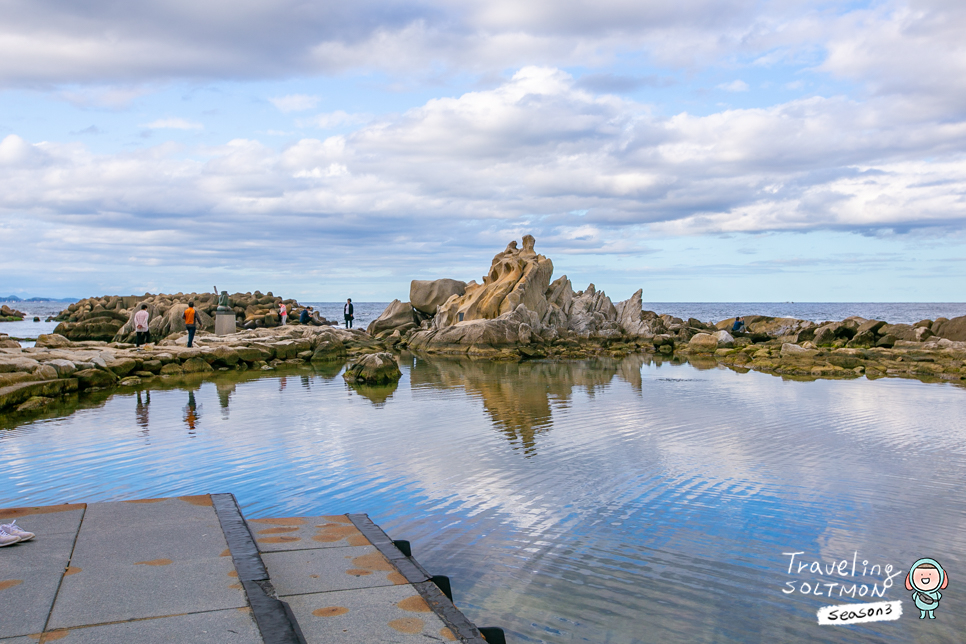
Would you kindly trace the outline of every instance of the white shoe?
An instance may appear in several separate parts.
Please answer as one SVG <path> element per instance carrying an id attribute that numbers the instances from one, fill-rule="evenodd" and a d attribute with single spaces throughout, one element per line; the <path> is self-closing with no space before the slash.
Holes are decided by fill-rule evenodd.
<path id="1" fill-rule="evenodd" d="M 18 537 L 20 541 L 27 541 L 32 539 L 36 536 L 34 533 L 23 530 L 18 526 L 16 524 L 16 519 L 10 524 L 0 525 L 0 532 L 3 532 L 9 535 Z"/>
<path id="2" fill-rule="evenodd" d="M 8 546 L 13 545 L 21 541 L 20 537 L 9 534 L 2 529 L 0 529 L 0 547 Z"/>

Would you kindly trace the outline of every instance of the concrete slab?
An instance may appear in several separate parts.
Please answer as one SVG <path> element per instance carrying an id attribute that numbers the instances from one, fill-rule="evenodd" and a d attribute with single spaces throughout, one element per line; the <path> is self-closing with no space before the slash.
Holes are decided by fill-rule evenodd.
<path id="1" fill-rule="evenodd" d="M 49 623 L 49 628 L 67 628 L 82 625 L 248 606 L 248 602 L 229 556 L 207 559 L 146 559 L 133 564 L 109 564 L 101 559 L 85 568 L 85 561 L 74 561 L 81 572 L 64 577 Z"/>
<path id="2" fill-rule="evenodd" d="M 312 517 L 272 518 L 248 520 L 249 526 L 260 552 L 272 552 L 289 550 L 372 545 L 349 520 L 345 515 L 328 515 Z"/>
<path id="3" fill-rule="evenodd" d="M 44 642 L 56 641 L 65 644 L 127 644 L 133 642 L 140 644 L 208 644 L 214 642 L 229 644 L 263 644 L 262 639 L 249 609 L 245 608 L 174 616 L 65 630 L 47 631 Z"/>
<path id="4" fill-rule="evenodd" d="M 83 509 L 43 514 L 30 514 L 7 512 L 5 523 L 13 518 L 40 532 L 33 540 L 0 549 L 0 609 L 0 633 L 4 636 L 21 636 L 42 631 L 53 604 L 62 576 L 67 568 Z M 53 530 L 52 535 L 47 529 Z"/>
<path id="5" fill-rule="evenodd" d="M 406 584 L 406 580 L 376 548 L 371 546 L 326 548 L 263 553 L 262 557 L 277 592 L 281 596 Z"/>
<path id="6" fill-rule="evenodd" d="M 0 639 L 0 644 L 37 644 L 38 640 L 36 638 L 24 637 L 17 637 L 11 638 Z"/>
<path id="7" fill-rule="evenodd" d="M 8 524 L 14 520 L 25 530 L 33 532 L 38 535 L 68 534 L 76 534 L 87 504 L 64 504 L 58 505 L 39 507 L 9 508 L 0 509 L 0 524 Z"/>
<path id="8" fill-rule="evenodd" d="M 456 641 L 455 636 L 412 586 L 406 585 L 281 597 L 292 607 L 307 644 L 375 642 L 397 642 Z"/>
<path id="9" fill-rule="evenodd" d="M 64 576 L 47 628 L 65 628 L 119 621 L 242 607 L 248 605 L 209 495 L 135 502 L 97 503 L 89 506 L 77 538 L 71 561 L 72 574 Z"/>

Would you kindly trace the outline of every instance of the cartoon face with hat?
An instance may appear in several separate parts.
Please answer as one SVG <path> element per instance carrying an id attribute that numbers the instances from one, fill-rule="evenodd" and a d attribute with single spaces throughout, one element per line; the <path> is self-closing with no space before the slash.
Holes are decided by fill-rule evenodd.
<path id="1" fill-rule="evenodd" d="M 931 558 L 921 558 L 914 563 L 906 577 L 905 584 L 907 590 L 913 591 L 913 599 L 915 604 L 920 610 L 920 619 L 925 619 L 927 615 L 931 619 L 935 619 L 934 610 L 938 607 L 942 594 L 939 589 L 945 589 L 948 584 L 948 575 L 939 562 Z"/>

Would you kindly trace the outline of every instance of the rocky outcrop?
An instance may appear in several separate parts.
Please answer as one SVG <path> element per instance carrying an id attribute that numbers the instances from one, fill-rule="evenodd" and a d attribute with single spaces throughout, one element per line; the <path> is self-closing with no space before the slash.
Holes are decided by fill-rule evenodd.
<path id="1" fill-rule="evenodd" d="M 363 356 L 347 365 L 343 377 L 347 382 L 374 385 L 383 385 L 397 381 L 401 376 L 401 372 L 392 353 L 382 352 Z"/>
<path id="2" fill-rule="evenodd" d="M 404 333 L 417 327 L 417 321 L 414 311 L 414 307 L 408 302 L 401 302 L 397 299 L 390 303 L 380 316 L 371 322 L 367 329 L 369 335 L 378 336 L 383 333 L 390 334 L 395 330 Z"/>
<path id="3" fill-rule="evenodd" d="M 434 281 L 412 280 L 410 288 L 410 302 L 413 308 L 423 313 L 431 316 L 436 314 L 438 307 L 443 304 L 452 296 L 461 296 L 466 292 L 467 283 L 452 279 L 439 279 Z"/>
<path id="4" fill-rule="evenodd" d="M 156 342 L 173 335 L 184 333 L 186 329 L 181 317 L 189 302 L 194 302 L 200 330 L 213 330 L 218 298 L 214 293 L 178 293 L 137 296 L 107 296 L 99 298 L 89 298 L 70 305 L 55 318 L 60 323 L 54 332 L 74 341 L 100 341 L 133 342 L 135 334 L 133 316 L 144 304 L 148 309 L 150 340 Z M 311 317 L 310 324 L 317 326 L 335 324 L 326 320 L 310 307 L 302 307 L 298 301 L 256 292 L 230 294 L 228 304 L 236 320 L 236 327 L 251 329 L 279 326 L 279 305 L 285 304 L 288 311 L 288 325 L 298 325 L 301 311 L 307 309 Z"/>
<path id="5" fill-rule="evenodd" d="M 0 321 L 19 321 L 26 317 L 25 313 L 10 307 L 4 304 L 5 305 L 0 306 Z"/>
<path id="6" fill-rule="evenodd" d="M 565 275 L 552 282 L 553 265 L 551 260 L 535 251 L 535 239 L 529 235 L 523 237 L 521 249 L 515 240 L 494 257 L 482 283 L 451 280 L 412 281 L 409 299 L 414 312 L 412 321 L 407 314 L 406 304 L 395 300 L 370 327 L 370 332 L 391 340 L 394 346 L 436 353 L 461 353 L 499 357 L 547 355 L 554 343 L 567 348 L 572 343 L 599 344 L 653 336 L 657 331 L 665 331 L 665 325 L 655 313 L 641 311 L 641 291 L 616 306 L 607 295 L 592 284 L 582 291 L 574 292 L 571 282 Z"/>

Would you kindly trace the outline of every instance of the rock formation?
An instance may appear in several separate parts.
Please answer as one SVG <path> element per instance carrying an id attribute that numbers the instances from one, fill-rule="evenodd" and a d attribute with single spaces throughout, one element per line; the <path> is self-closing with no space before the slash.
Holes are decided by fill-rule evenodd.
<path id="1" fill-rule="evenodd" d="M 218 297 L 213 293 L 178 293 L 137 296 L 109 296 L 85 299 L 70 305 L 55 318 L 60 323 L 54 332 L 74 341 L 101 341 L 132 342 L 135 334 L 133 317 L 143 303 L 148 306 L 150 339 L 155 341 L 186 332 L 182 316 L 189 302 L 194 302 L 198 317 L 199 330 L 213 330 L 215 313 L 218 306 Z M 235 314 L 237 326 L 248 329 L 279 326 L 278 309 L 283 301 L 288 309 L 288 324 L 297 324 L 301 310 L 307 308 L 312 316 L 312 325 L 334 324 L 322 318 L 311 307 L 301 307 L 295 299 L 284 300 L 270 292 L 264 295 L 257 291 L 253 293 L 236 293 L 229 296 L 229 306 Z"/>
<path id="2" fill-rule="evenodd" d="M 397 381 L 401 376 L 401 372 L 393 354 L 385 352 L 364 355 L 346 365 L 343 377 L 347 382 L 365 384 L 382 385 Z"/>
<path id="3" fill-rule="evenodd" d="M 25 313 L 15 309 L 12 309 L 5 304 L 0 307 L 0 321 L 19 321 L 26 317 Z"/>

